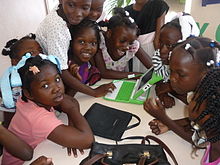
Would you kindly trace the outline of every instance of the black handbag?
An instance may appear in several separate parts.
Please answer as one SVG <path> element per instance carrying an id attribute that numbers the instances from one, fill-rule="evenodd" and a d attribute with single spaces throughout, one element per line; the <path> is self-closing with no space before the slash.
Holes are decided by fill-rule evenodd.
<path id="1" fill-rule="evenodd" d="M 169 148 L 159 139 L 153 136 L 148 135 L 148 136 L 142 138 L 143 139 L 141 144 L 125 144 L 117 145 L 119 144 L 113 145 L 103 144 L 95 142 L 92 147 L 91 149 L 88 157 L 81 161 L 80 165 L 122 165 L 127 163 L 131 163 L 139 165 L 171 165 L 168 161 L 165 153 L 164 150 L 167 152 L 173 161 L 175 165 L 179 165 L 178 164 L 173 154 Z M 159 144 L 155 145 L 150 144 L 150 140 L 154 140 L 153 141 L 158 143 Z M 141 137 L 131 137 L 127 138 L 124 139 L 134 139 L 139 138 Z M 145 140 L 147 140 L 149 144 L 145 144 Z"/>
<path id="2" fill-rule="evenodd" d="M 95 135 L 106 138 L 118 141 L 122 139 L 121 138 L 124 132 L 129 129 L 133 128 L 139 125 L 141 120 L 138 116 L 133 114 L 110 107 L 98 103 L 94 103 L 85 114 L 84 116 L 88 122 L 94 134 Z M 131 122 L 132 117 L 136 118 L 137 122 L 131 125 L 129 125 L 130 120 Z"/>

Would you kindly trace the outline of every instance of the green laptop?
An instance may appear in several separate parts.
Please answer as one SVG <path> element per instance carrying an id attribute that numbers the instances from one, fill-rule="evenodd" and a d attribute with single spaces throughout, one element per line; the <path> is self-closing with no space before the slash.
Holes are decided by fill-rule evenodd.
<path id="1" fill-rule="evenodd" d="M 143 104 L 143 103 L 149 95 L 151 86 L 157 82 L 161 80 L 162 80 L 162 76 L 157 75 L 154 71 L 154 70 L 152 66 L 148 71 L 139 78 L 135 83 L 135 81 L 121 80 L 114 80 L 113 82 L 116 87 L 116 88 L 112 93 L 108 93 L 105 97 L 104 95 L 104 99 L 112 101 L 129 103 L 138 104 Z"/>

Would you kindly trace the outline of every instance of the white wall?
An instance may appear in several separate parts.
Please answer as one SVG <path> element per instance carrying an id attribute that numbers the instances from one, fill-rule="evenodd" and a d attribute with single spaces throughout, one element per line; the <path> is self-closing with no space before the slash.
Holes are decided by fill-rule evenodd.
<path id="1" fill-rule="evenodd" d="M 204 37 L 208 37 L 212 39 L 217 40 L 220 42 L 220 4 L 211 4 L 204 7 L 203 8 L 201 0 L 192 0 L 192 2 L 191 15 L 195 18 L 196 22 L 198 22 L 200 26 L 200 28 L 206 23 L 208 23 L 209 24 L 203 34 Z M 218 33 L 217 30 L 217 28 L 218 29 Z M 219 30 L 218 28 L 219 27 Z"/>
<path id="2" fill-rule="evenodd" d="M 0 54 L 7 41 L 14 38 L 20 38 L 31 32 L 34 33 L 39 24 L 43 19 L 46 15 L 45 2 L 45 0 L 0 0 Z M 7 57 L 0 55 L 0 77 L 4 71 L 10 64 L 9 57 Z"/>

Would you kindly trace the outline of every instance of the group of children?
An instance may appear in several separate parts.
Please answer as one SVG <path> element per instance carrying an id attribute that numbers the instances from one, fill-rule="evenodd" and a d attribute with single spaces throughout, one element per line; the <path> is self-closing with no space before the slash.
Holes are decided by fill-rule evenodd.
<path id="1" fill-rule="evenodd" d="M 151 99 L 147 99 L 144 104 L 144 109 L 150 114 L 156 118 L 149 123 L 152 132 L 158 135 L 167 131 L 172 130 L 196 147 L 206 144 L 208 145 L 202 164 L 212 163 L 217 165 L 220 161 L 220 152 L 218 147 L 220 136 L 220 132 L 218 127 L 220 119 L 218 112 L 220 108 L 218 104 L 219 88 L 219 75 L 220 44 L 209 39 L 198 37 L 199 31 L 191 16 L 183 13 L 177 18 L 161 27 L 155 53 L 151 59 L 138 42 L 139 30 L 135 22 L 123 8 L 115 8 L 113 15 L 109 20 L 96 23 L 102 12 L 104 0 L 60 0 L 58 8 L 49 13 L 40 25 L 36 33 L 36 40 L 34 35 L 25 36 L 19 40 L 15 39 L 8 41 L 1 54 L 10 56 L 12 66 L 6 71 L 1 79 L 1 89 L 2 97 L 1 108 L 4 112 L 5 123 L 9 130 L 2 128 L 6 135 L 0 141 L 5 147 L 2 160 L 2 165 L 21 164 L 26 160 L 30 160 L 33 155 L 33 149 L 43 140 L 48 139 L 67 148 L 69 155 L 77 156 L 76 148 L 83 154 L 83 149 L 89 148 L 94 140 L 92 132 L 84 117 L 80 114 L 79 103 L 73 97 L 77 91 L 96 97 L 103 96 L 115 89 L 115 85 L 111 83 L 92 88 L 86 84 L 93 85 L 102 78 L 117 79 L 129 78 L 133 73 L 139 76 L 140 72 L 129 72 L 128 61 L 136 56 L 145 67 L 149 68 L 153 65 L 157 74 L 162 75 L 164 81 L 157 84 L 156 91 L 158 98 L 155 105 Z M 172 107 L 175 103 L 170 93 L 188 104 L 189 118 L 172 121 L 166 114 L 164 109 Z M 54 114 L 55 110 L 62 111 L 68 115 L 68 125 L 63 124 Z M 33 164 L 43 163 L 52 164 L 51 160 L 41 156 Z M 6 139 L 7 137 L 18 142 L 17 150 L 12 150 L 11 146 Z M 194 92 L 192 100 L 186 100 L 188 92 Z M 165 6 L 161 12 L 162 16 L 169 9 Z M 188 23 L 192 29 L 184 28 Z M 106 27 L 106 31 L 102 31 L 102 27 Z"/>

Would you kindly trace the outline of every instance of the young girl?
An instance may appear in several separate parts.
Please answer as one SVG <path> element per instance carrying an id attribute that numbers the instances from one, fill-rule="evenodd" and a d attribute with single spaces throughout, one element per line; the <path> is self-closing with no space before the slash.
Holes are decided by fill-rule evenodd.
<path id="1" fill-rule="evenodd" d="M 89 15 L 88 16 L 89 19 L 95 21 L 99 20 L 99 19 L 101 16 L 103 11 L 103 7 L 105 0 L 92 0 L 92 2 Z"/>
<path id="2" fill-rule="evenodd" d="M 92 85 L 94 84 L 101 79 L 101 77 L 100 73 L 96 67 L 90 61 L 94 56 L 97 52 L 98 48 L 100 42 L 99 29 L 98 25 L 93 21 L 92 20 L 84 19 L 80 24 L 73 26 L 70 28 L 72 39 L 71 44 L 70 42 L 69 59 L 69 69 L 73 76 L 78 77 L 78 79 L 80 79 L 82 83 Z M 70 91 L 69 89 L 66 91 Z"/>
<path id="3" fill-rule="evenodd" d="M 216 161 L 209 164 L 218 164 L 220 155 L 219 146 L 219 125 L 218 121 L 220 120 L 218 113 L 219 107 L 218 102 L 219 92 L 218 88 L 220 83 L 219 76 L 220 71 L 219 68 L 215 69 L 215 65 L 219 65 L 219 52 L 220 46 L 218 43 L 206 38 L 195 38 L 187 40 L 173 50 L 170 61 L 170 66 L 171 74 L 170 76 L 171 86 L 177 93 L 182 94 L 193 91 L 194 95 L 189 104 L 188 111 L 189 109 L 189 118 L 181 119 L 173 121 L 165 114 L 164 108 L 159 99 L 156 99 L 156 106 L 152 101 L 152 99 L 147 100 L 144 105 L 144 109 L 157 119 L 152 121 L 149 124 L 153 133 L 158 134 L 165 133 L 168 129 L 172 130 L 187 141 L 192 143 L 199 147 L 202 144 L 209 141 L 211 146 L 207 148 L 206 154 L 203 160 L 205 159 L 206 163 Z M 198 138 L 196 138 L 196 132 L 201 136 L 203 129 L 207 135 Z M 196 129 L 194 135 L 191 129 Z M 194 123 L 191 128 L 190 123 Z"/>
<path id="4" fill-rule="evenodd" d="M 136 40 L 138 31 L 137 27 L 133 19 L 129 17 L 128 12 L 121 8 L 115 8 L 114 13 L 115 15 L 111 17 L 108 22 L 101 21 L 99 26 L 107 27 L 107 31 L 101 35 L 101 40 L 100 49 L 101 49 L 95 57 L 96 66 L 100 71 L 103 78 L 107 78 L 118 79 L 127 78 L 129 74 L 133 74 L 133 72 L 125 72 L 126 67 L 129 60 L 135 56 L 137 56 L 142 63 L 149 69 L 151 65 L 151 59 L 144 52 L 139 46 L 139 42 Z M 138 74 L 140 73 L 135 73 Z"/>
<path id="5" fill-rule="evenodd" d="M 38 41 L 42 47 L 45 54 L 49 54 L 57 56 L 61 61 L 62 74 L 61 75 L 63 81 L 68 87 L 81 92 L 95 97 L 104 96 L 107 92 L 111 91 L 112 85 L 110 84 L 93 89 L 83 84 L 77 79 L 71 75 L 71 74 L 68 70 L 68 55 L 67 55 L 71 39 L 71 35 L 68 28 L 72 25 L 76 25 L 80 23 L 85 17 L 87 17 L 90 11 L 92 0 L 59 0 L 60 3 L 57 9 L 52 11 L 46 17 L 40 25 L 37 30 L 36 35 Z"/>
<path id="6" fill-rule="evenodd" d="M 171 89 L 169 81 L 169 56 L 171 52 L 174 47 L 178 42 L 183 41 L 187 38 L 191 36 L 198 36 L 199 34 L 199 29 L 196 23 L 193 18 L 193 17 L 188 14 L 184 13 L 179 13 L 172 21 L 167 23 L 161 28 L 159 41 L 160 45 L 159 49 L 156 50 L 154 55 L 152 58 L 153 65 L 155 69 L 155 72 L 160 75 L 163 75 L 164 79 L 164 81 L 157 84 L 155 90 L 156 90 L 156 94 L 162 102 L 163 104 L 166 108 L 170 108 L 175 105 L 175 102 L 173 97 L 169 96 L 168 92 L 181 100 L 185 103 L 187 103 L 186 99 L 186 95 L 181 95 L 177 94 L 174 90 Z"/>
<path id="7" fill-rule="evenodd" d="M 41 142 L 46 139 L 48 139 L 56 143 L 66 147 L 75 148 L 80 149 L 89 148 L 94 139 L 93 138 L 92 132 L 88 124 L 82 115 L 80 114 L 78 102 L 74 98 L 68 99 L 64 102 L 62 101 L 69 96 L 64 95 L 64 86 L 61 79 L 60 75 L 60 71 L 55 64 L 45 59 L 52 59 L 47 56 L 41 55 L 27 59 L 24 66 L 19 69 L 19 73 L 21 77 L 22 85 L 22 97 L 18 99 L 16 106 L 16 113 L 13 118 L 8 129 L 23 140 L 33 148 L 34 148 Z M 68 116 L 69 121 L 72 126 L 68 126 L 64 125 L 61 121 L 57 119 L 54 113 L 53 106 L 61 106 L 65 112 Z M 9 164 L 21 164 L 24 162 L 16 158 L 11 155 L 5 150 L 3 154 L 2 163 L 6 165 Z M 57 62 L 54 59 L 53 62 Z"/>
<path id="8" fill-rule="evenodd" d="M 8 126 L 14 114 L 15 110 L 15 104 L 17 99 L 21 94 L 21 90 L 20 86 L 17 86 L 16 82 L 12 81 L 11 80 L 11 74 L 15 73 L 14 72 L 14 69 L 17 64 L 21 59 L 24 54 L 28 53 L 28 52 L 32 54 L 32 56 L 35 56 L 42 52 L 42 50 L 39 44 L 35 39 L 35 35 L 34 34 L 30 34 L 26 36 L 25 36 L 20 39 L 13 39 L 8 41 L 2 51 L 2 55 L 10 57 L 11 63 L 12 66 L 7 69 L 1 78 L 1 85 L 0 85 L 2 93 L 2 97 L 0 97 L 0 110 L 4 112 L 4 123 L 3 123 L 5 127 L 9 127 Z M 9 89 L 4 85 L 10 85 L 9 87 L 10 89 L 12 85 L 12 93 L 11 97 L 8 98 L 8 93 L 9 91 L 4 92 L 4 91 Z"/>
<path id="9" fill-rule="evenodd" d="M 125 10 L 129 12 L 130 15 L 135 21 L 140 30 L 140 35 L 138 38 L 139 43 L 140 42 L 141 46 L 147 54 L 149 54 L 151 58 L 155 50 L 159 48 L 159 40 L 160 30 L 163 25 L 165 22 L 165 16 L 169 9 L 169 7 L 165 1 L 163 0 L 135 0 L 134 4 L 128 5 L 130 6 L 125 7 Z M 136 59 L 138 58 L 134 58 L 133 61 L 133 71 L 144 71 L 147 69 Z M 132 61 L 129 62 L 132 64 Z"/>

